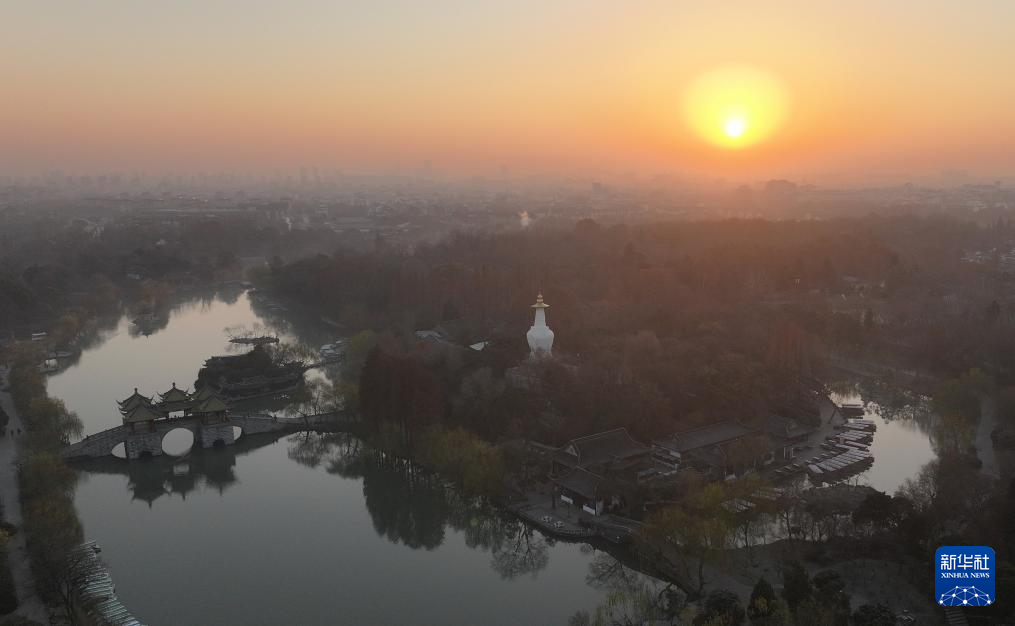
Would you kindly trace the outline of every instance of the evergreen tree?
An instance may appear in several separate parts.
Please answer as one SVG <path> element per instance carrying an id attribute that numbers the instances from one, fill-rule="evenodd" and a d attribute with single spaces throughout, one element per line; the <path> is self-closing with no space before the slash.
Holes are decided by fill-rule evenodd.
<path id="1" fill-rule="evenodd" d="M 840 574 L 832 570 L 825 570 L 817 573 L 813 578 L 814 597 L 816 601 L 830 610 L 836 626 L 847 626 L 850 614 L 850 597 L 845 591 L 845 584 Z"/>
<path id="2" fill-rule="evenodd" d="M 756 626 L 768 626 L 774 623 L 773 617 L 776 613 L 778 600 L 774 590 L 768 581 L 763 577 L 757 581 L 752 591 L 747 609 L 747 614 L 752 624 Z"/>
<path id="3" fill-rule="evenodd" d="M 795 612 L 799 605 L 803 602 L 809 599 L 812 595 L 812 588 L 810 580 L 807 573 L 799 562 L 794 561 L 787 566 L 783 572 L 783 597 L 790 610 Z"/>

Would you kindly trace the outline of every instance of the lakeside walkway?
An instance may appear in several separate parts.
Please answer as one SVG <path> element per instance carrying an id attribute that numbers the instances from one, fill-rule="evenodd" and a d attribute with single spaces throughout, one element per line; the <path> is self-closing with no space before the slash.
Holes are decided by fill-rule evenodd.
<path id="1" fill-rule="evenodd" d="M 48 611 L 35 592 L 22 524 L 22 515 L 17 478 L 17 465 L 20 455 L 18 428 L 24 436 L 26 429 L 15 409 L 13 401 L 9 393 L 0 391 L 0 405 L 10 418 L 5 436 L 0 437 L 0 499 L 4 506 L 4 518 L 10 523 L 18 527 L 19 532 L 9 539 L 7 546 L 9 561 L 17 592 L 19 605 L 14 614 L 18 615 L 46 624 L 51 623 Z M 0 368 L 0 386 L 6 385 L 8 370 Z"/>
<path id="2" fill-rule="evenodd" d="M 525 500 L 511 504 L 507 508 L 523 520 L 530 524 L 535 526 L 545 533 L 556 536 L 577 539 L 596 537 L 596 532 L 580 523 L 583 515 L 579 509 L 556 502 L 551 489 L 541 488 L 528 493 Z"/>
<path id="3" fill-rule="evenodd" d="M 592 515 L 578 508 L 559 501 L 555 501 L 552 489 L 541 488 L 529 492 L 526 498 L 508 505 L 507 509 L 527 523 L 540 529 L 543 533 L 565 539 L 584 540 L 595 538 L 605 539 L 617 544 L 627 543 L 634 536 L 642 524 L 637 521 L 610 514 Z"/>
<path id="4" fill-rule="evenodd" d="M 981 473 L 1000 480 L 1001 475 L 996 453 L 991 435 L 997 423 L 997 406 L 993 398 L 985 396 L 981 400 L 981 416 L 974 437 L 974 442 L 978 457 L 982 463 Z"/>

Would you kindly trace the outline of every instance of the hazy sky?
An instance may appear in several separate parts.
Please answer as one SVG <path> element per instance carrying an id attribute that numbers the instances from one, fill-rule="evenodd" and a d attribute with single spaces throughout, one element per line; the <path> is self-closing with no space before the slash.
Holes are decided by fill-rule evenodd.
<path id="1" fill-rule="evenodd" d="M 1015 2 L 1010 0 L 684 1 L 513 0 L 509 2 L 410 0 L 258 2 L 254 0 L 4 1 L 0 13 L 0 170 L 203 169 L 266 170 L 317 166 L 358 170 L 418 167 L 426 158 L 446 172 L 496 172 L 503 165 L 516 172 L 690 171 L 734 177 L 784 176 L 811 179 L 907 176 L 958 167 L 993 177 L 1015 175 Z M 786 108 L 780 125 L 763 140 L 737 151 L 707 143 L 687 123 L 682 104 L 688 85 L 704 71 L 731 64 L 748 65 L 771 75 L 784 87 Z"/>

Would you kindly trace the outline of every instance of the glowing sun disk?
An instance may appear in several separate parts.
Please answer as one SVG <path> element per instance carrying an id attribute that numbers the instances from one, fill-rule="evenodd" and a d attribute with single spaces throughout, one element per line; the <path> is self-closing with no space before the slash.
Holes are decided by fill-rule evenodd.
<path id="1" fill-rule="evenodd" d="M 740 149 L 757 143 L 771 136 L 781 124 L 786 114 L 786 103 L 785 92 L 780 82 L 766 72 L 746 66 L 724 66 L 701 74 L 688 85 L 684 92 L 684 111 L 687 124 L 702 139 L 709 143 L 725 148 Z"/>
<path id="2" fill-rule="evenodd" d="M 729 138 L 740 138 L 747 130 L 746 121 L 742 118 L 736 117 L 735 118 L 731 118 L 726 121 L 724 127 L 724 131 Z"/>

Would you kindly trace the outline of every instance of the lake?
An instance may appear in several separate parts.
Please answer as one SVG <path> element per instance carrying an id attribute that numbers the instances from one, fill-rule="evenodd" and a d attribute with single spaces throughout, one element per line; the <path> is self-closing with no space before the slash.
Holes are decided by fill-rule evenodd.
<path id="1" fill-rule="evenodd" d="M 478 502 L 463 497 L 455 488 L 401 460 L 383 456 L 347 434 L 301 434 L 247 436 L 225 449 L 183 451 L 183 455 L 133 463 L 111 457 L 81 465 L 75 499 L 86 537 L 100 544 L 122 601 L 143 622 L 154 626 L 210 624 L 503 625 L 564 624 L 576 610 L 592 610 L 614 589 L 656 583 L 588 545 L 557 542 Z M 287 339 L 318 346 L 334 338 L 323 325 L 254 304 L 245 292 L 232 292 L 198 299 L 174 308 L 162 328 L 145 337 L 124 317 L 87 349 L 73 366 L 49 379 L 49 393 L 80 415 L 86 436 L 121 423 L 115 400 L 123 400 L 137 387 L 144 395 L 192 386 L 204 358 L 231 351 L 228 329 L 259 324 Z"/>
<path id="2" fill-rule="evenodd" d="M 871 467 L 854 479 L 859 484 L 865 484 L 892 495 L 908 479 L 918 474 L 921 468 L 936 457 L 929 438 L 933 418 L 929 400 L 897 389 L 886 390 L 887 382 L 867 380 L 845 385 L 846 389 L 831 394 L 832 400 L 839 404 L 846 402 L 864 402 L 865 408 L 864 418 L 872 421 L 878 426 L 869 449 L 875 460 Z"/>

